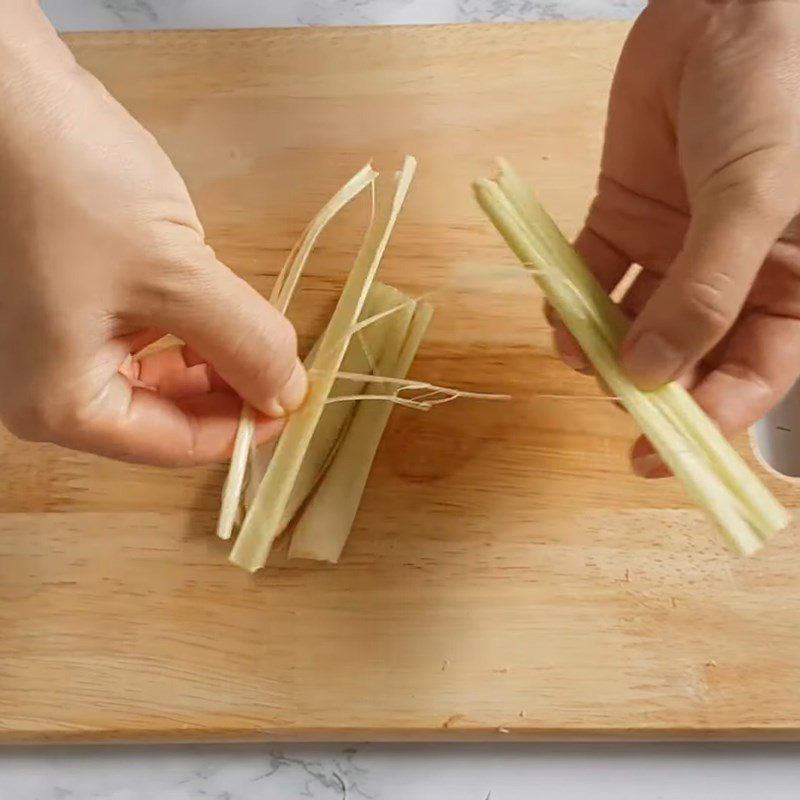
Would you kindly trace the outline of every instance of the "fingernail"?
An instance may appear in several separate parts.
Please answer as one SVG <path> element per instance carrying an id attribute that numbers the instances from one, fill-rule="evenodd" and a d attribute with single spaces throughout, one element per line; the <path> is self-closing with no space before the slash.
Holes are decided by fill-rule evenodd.
<path id="1" fill-rule="evenodd" d="M 621 355 L 621 362 L 624 369 L 641 388 L 654 389 L 676 378 L 682 371 L 684 361 L 680 352 L 658 332 L 645 331 L 629 345 L 624 346 Z"/>
<path id="2" fill-rule="evenodd" d="M 548 323 L 551 327 L 555 327 L 559 322 L 559 318 L 551 304 L 545 300 L 543 304 L 543 310 L 545 318 Z"/>
<path id="3" fill-rule="evenodd" d="M 566 365 L 579 372 L 585 372 L 590 369 L 590 365 L 585 355 L 575 340 L 560 323 L 555 326 L 553 333 L 553 340 L 554 346 L 559 355 Z"/>
<path id="4" fill-rule="evenodd" d="M 571 353 L 562 353 L 561 356 L 565 364 L 571 368 L 579 372 L 585 372 L 590 369 L 590 367 L 586 359 L 577 354 Z"/>
<path id="5" fill-rule="evenodd" d="M 281 418 L 301 408 L 308 391 L 308 375 L 302 363 L 298 358 L 292 373 L 276 399 L 273 402 L 270 416 Z"/>
<path id="6" fill-rule="evenodd" d="M 659 473 L 663 473 L 665 469 L 665 465 L 659 455 L 654 452 L 649 454 L 637 457 L 632 460 L 632 469 L 637 476 L 644 478 L 649 478 L 656 477 Z"/>

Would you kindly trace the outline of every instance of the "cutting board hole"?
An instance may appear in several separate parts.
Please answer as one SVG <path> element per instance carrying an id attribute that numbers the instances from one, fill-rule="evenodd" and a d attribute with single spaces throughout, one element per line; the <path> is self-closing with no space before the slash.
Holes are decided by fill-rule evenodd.
<path id="1" fill-rule="evenodd" d="M 800 478 L 800 382 L 798 382 L 782 402 L 755 426 L 753 433 L 753 445 L 757 456 L 767 468 L 785 478 Z"/>

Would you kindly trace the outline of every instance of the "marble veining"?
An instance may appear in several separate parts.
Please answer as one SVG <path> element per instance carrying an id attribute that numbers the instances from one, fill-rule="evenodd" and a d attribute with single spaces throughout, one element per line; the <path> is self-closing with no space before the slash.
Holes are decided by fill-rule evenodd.
<path id="1" fill-rule="evenodd" d="M 352 748 L 295 748 L 279 752 L 256 746 L 166 748 L 151 752 L 146 748 L 125 749 L 57 750 L 49 752 L 45 765 L 41 750 L 22 750 L 15 754 L 0 754 L 0 776 L 14 765 L 19 772 L 24 764 L 32 769 L 25 779 L 11 784 L 12 794 L 7 794 L 8 784 L 3 780 L 2 800 L 82 800 L 86 798 L 129 800 L 168 798 L 172 800 L 262 800 L 269 797 L 365 800 L 380 800 L 380 792 L 373 786 L 369 791 L 362 786 L 370 772 L 356 763 L 356 750 Z M 146 761 L 149 771 L 142 775 L 141 766 Z"/>
<path id="2" fill-rule="evenodd" d="M 632 17 L 644 6 L 646 0 L 224 0 L 70 0 L 42 0 L 43 7 L 60 30 L 89 30 L 169 28 L 209 28 L 313 25 L 359 25 L 463 22 L 585 18 L 607 19 Z"/>
<path id="3" fill-rule="evenodd" d="M 624 19 L 632 17 L 644 7 L 645 3 L 640 0 L 459 0 L 458 5 L 459 21 L 464 22 L 506 22 L 524 20 L 600 19 Z"/>
<path id="4" fill-rule="evenodd" d="M 661 746 L 628 743 L 624 745 L 461 745 L 285 747 L 278 750 L 259 745 L 221 746 L 0 750 L 0 795 L 3 800 L 554 800 L 718 800 L 751 800 L 756 796 L 775 800 L 795 800 L 800 779 L 800 751 L 797 745 Z"/>

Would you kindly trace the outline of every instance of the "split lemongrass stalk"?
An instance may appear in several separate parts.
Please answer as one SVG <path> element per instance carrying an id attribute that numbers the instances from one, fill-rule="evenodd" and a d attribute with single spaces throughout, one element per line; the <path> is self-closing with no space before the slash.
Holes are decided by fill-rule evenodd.
<path id="1" fill-rule="evenodd" d="M 217 537 L 226 540 L 230 538 L 237 523 L 240 512 L 240 501 L 247 474 L 249 452 L 254 438 L 255 426 L 255 412 L 249 404 L 244 403 L 236 434 L 229 469 L 223 485 L 221 505 L 217 525 Z"/>
<path id="2" fill-rule="evenodd" d="M 376 274 L 412 182 L 416 167 L 416 160 L 408 156 L 398 177 L 396 190 L 388 206 L 379 208 L 348 278 L 328 327 L 323 336 L 312 366 L 315 374 L 304 406 L 288 419 L 252 505 L 248 510 L 230 557 L 232 562 L 251 572 L 262 568 L 266 562 L 273 542 L 280 533 L 285 512 L 306 451 L 319 421 Z"/>
<path id="3" fill-rule="evenodd" d="M 293 535 L 288 557 L 334 562 L 338 561 L 353 525 L 379 444 L 385 430 L 392 408 L 392 402 L 362 402 L 357 409 L 343 441 L 337 450 L 315 493 L 302 514 Z M 387 333 L 383 357 L 379 360 L 377 370 L 379 375 L 400 380 L 406 378 L 432 317 L 433 309 L 428 303 L 418 303 L 410 324 L 403 328 L 399 319 L 393 330 Z M 386 400 L 392 399 L 386 380 L 379 380 L 369 385 L 365 394 L 376 396 L 384 395 Z"/>
<path id="4" fill-rule="evenodd" d="M 641 391 L 622 373 L 617 354 L 627 328 L 627 321 L 521 179 L 508 164 L 501 162 L 500 174 L 496 181 L 483 180 L 474 184 L 478 202 L 518 257 L 531 273 L 569 330 L 574 335 L 601 377 L 628 410 L 671 470 L 682 480 L 690 495 L 709 515 L 737 550 L 748 555 L 758 550 L 765 540 L 789 524 L 789 515 L 683 387 L 674 383 L 652 392 Z"/>
<path id="5" fill-rule="evenodd" d="M 374 360 L 382 357 L 386 338 L 398 318 L 406 329 L 413 313 L 414 302 L 400 291 L 384 284 L 376 283 L 372 288 L 366 302 L 360 325 L 367 323 L 360 331 L 362 336 L 352 336 L 341 367 L 346 372 L 367 373 L 373 368 Z M 352 399 L 326 405 L 304 457 L 280 526 L 281 530 L 285 529 L 309 495 L 325 470 L 355 410 L 356 400 Z M 258 486 L 266 471 L 274 445 L 269 445 L 269 458 L 258 457 L 259 463 L 252 463 L 246 506 L 252 504 Z M 337 380 L 330 393 L 329 400 L 362 393 L 368 380 L 366 373 L 359 381 Z"/>
<path id="6" fill-rule="evenodd" d="M 246 479 L 242 494 L 237 521 L 238 528 L 244 519 L 244 514 L 254 500 L 259 485 L 265 473 L 275 448 L 275 442 L 271 441 L 258 446 L 253 443 L 247 469 Z M 319 339 L 314 344 L 304 360 L 306 370 L 312 362 L 318 349 Z"/>
<path id="7" fill-rule="evenodd" d="M 285 314 L 308 259 L 321 233 L 334 217 L 366 188 L 374 184 L 377 174 L 370 165 L 366 165 L 335 193 L 313 219 L 292 251 L 275 283 L 269 300 L 280 312 Z M 234 528 L 247 472 L 247 467 L 255 431 L 255 413 L 251 406 L 245 402 L 237 431 L 228 475 L 224 483 L 217 535 L 222 539 L 230 539 Z"/>
<path id="8" fill-rule="evenodd" d="M 283 532 L 310 494 L 327 468 L 355 412 L 356 400 L 350 400 L 345 402 L 327 403 L 304 457 L 279 527 Z M 359 336 L 353 336 L 341 367 L 347 371 L 351 365 L 356 372 L 368 373 L 375 359 L 380 360 L 385 347 L 385 340 L 395 323 L 407 327 L 413 312 L 414 302 L 399 291 L 389 286 L 382 285 L 372 288 L 376 296 L 374 305 L 363 317 L 374 322 L 361 330 Z M 328 398 L 341 398 L 354 391 L 359 395 L 364 389 L 367 379 L 363 379 L 354 385 L 338 379 L 333 386 Z"/>
<path id="9" fill-rule="evenodd" d="M 744 505 L 744 513 L 753 527 L 760 531 L 760 538 L 765 539 L 788 524 L 789 515 L 730 444 L 682 386 L 674 382 L 656 392 L 646 393 L 663 414 L 671 419 L 685 437 L 698 443 L 718 475 Z M 568 279 L 581 295 L 590 299 L 583 305 L 616 352 L 629 325 L 620 308 L 603 289 L 535 197 L 531 190 L 507 162 L 501 160 L 498 184 L 517 210 L 533 229 L 539 241 L 545 244 L 551 258 L 563 265 Z"/>

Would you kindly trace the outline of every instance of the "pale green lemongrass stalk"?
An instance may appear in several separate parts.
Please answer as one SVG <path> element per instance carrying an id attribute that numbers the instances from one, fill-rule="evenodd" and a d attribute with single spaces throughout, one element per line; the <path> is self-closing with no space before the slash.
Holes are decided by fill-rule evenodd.
<path id="1" fill-rule="evenodd" d="M 356 407 L 356 399 L 344 400 L 345 395 L 362 393 L 369 379 L 367 373 L 370 368 L 369 359 L 359 338 L 353 335 L 342 363 L 342 370 L 366 374 L 357 382 L 336 379 L 328 399 L 343 398 L 343 402 L 327 403 L 307 449 L 280 524 L 281 532 L 286 528 L 310 494 L 325 471 L 342 437 L 346 431 Z M 386 337 L 396 324 L 407 327 L 413 313 L 414 301 L 392 287 L 376 284 L 369 295 L 374 299 L 371 307 L 368 299 L 365 317 L 371 321 L 370 327 L 360 329 L 365 343 L 375 358 L 381 359 L 385 345 Z"/>
<path id="2" fill-rule="evenodd" d="M 503 164 L 499 181 L 479 181 L 475 187 L 476 196 L 482 207 L 524 265 L 528 267 L 566 326 L 576 338 L 601 376 L 630 412 L 669 467 L 682 480 L 695 501 L 705 509 L 736 548 L 745 553 L 755 552 L 765 539 L 788 524 L 788 514 L 683 388 L 675 383 L 653 392 L 641 392 L 623 374 L 616 354 L 627 325 L 619 310 L 520 179 L 507 165 Z"/>
<path id="3" fill-rule="evenodd" d="M 281 531 L 281 523 L 306 451 L 319 421 L 347 349 L 352 330 L 361 315 L 365 301 L 410 188 L 416 168 L 416 160 L 408 156 L 399 175 L 396 190 L 388 208 L 379 212 L 370 227 L 364 243 L 348 278 L 312 366 L 316 376 L 311 383 L 309 394 L 303 407 L 289 418 L 252 505 L 248 510 L 239 535 L 230 555 L 231 562 L 250 571 L 256 571 L 265 565 L 273 542 Z"/>
<path id="4" fill-rule="evenodd" d="M 753 473 L 749 466 L 695 402 L 689 393 L 676 382 L 652 394 L 653 401 L 687 437 L 695 441 L 712 463 L 719 476 L 739 498 L 745 508 L 744 513 L 755 528 L 766 538 L 789 524 L 789 515 L 764 484 Z M 543 256 L 560 267 L 583 299 L 584 306 L 605 338 L 616 351 L 628 329 L 628 322 L 618 305 L 614 303 L 534 195 L 531 189 L 507 161 L 499 159 L 500 173 L 496 182 L 535 238 Z"/>
<path id="5" fill-rule="evenodd" d="M 291 252 L 272 289 L 270 301 L 281 313 L 285 314 L 308 259 L 320 235 L 334 217 L 366 188 L 374 184 L 377 174 L 370 165 L 366 165 L 332 196 L 312 220 Z M 223 487 L 221 506 L 217 529 L 218 538 L 229 540 L 234 528 L 247 473 L 248 461 L 255 433 L 255 412 L 249 404 L 244 403 L 236 435 L 228 474 Z"/>
<path id="6" fill-rule="evenodd" d="M 288 557 L 326 561 L 337 563 L 352 528 L 377 451 L 393 407 L 391 402 L 360 403 L 346 434 L 316 491 L 301 515 L 292 538 Z M 404 332 L 399 326 L 393 332 L 388 333 L 383 357 L 379 361 L 379 373 L 387 378 L 405 380 L 430 322 L 434 310 L 428 303 L 419 303 L 411 321 Z M 383 377 L 366 388 L 366 394 L 390 400 L 389 389 L 390 382 Z"/>

